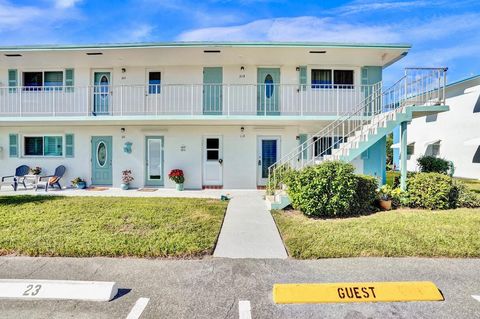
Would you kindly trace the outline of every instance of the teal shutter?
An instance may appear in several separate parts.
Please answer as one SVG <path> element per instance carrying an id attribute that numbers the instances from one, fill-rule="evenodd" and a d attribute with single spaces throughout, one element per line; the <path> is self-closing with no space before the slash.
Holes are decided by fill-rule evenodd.
<path id="1" fill-rule="evenodd" d="M 74 90 L 74 69 L 66 69 L 65 72 L 65 86 L 67 86 L 66 91 L 67 92 L 73 92 Z"/>
<path id="2" fill-rule="evenodd" d="M 73 158 L 74 156 L 74 134 L 66 134 L 65 137 L 65 152 L 66 157 Z"/>
<path id="3" fill-rule="evenodd" d="M 299 137 L 299 145 L 301 145 L 307 141 L 307 134 L 300 134 Z M 302 157 L 305 161 L 306 160 L 308 156 L 308 150 L 306 146 L 303 148 Z"/>
<path id="4" fill-rule="evenodd" d="M 299 82 L 301 89 L 302 90 L 306 90 L 307 82 L 307 66 L 300 66 L 299 69 Z"/>
<path id="5" fill-rule="evenodd" d="M 16 92 L 16 88 L 18 85 L 18 71 L 15 69 L 9 69 L 8 72 L 8 86 L 10 87 L 9 92 Z"/>
<path id="6" fill-rule="evenodd" d="M 9 134 L 9 156 L 12 157 L 18 157 L 18 134 Z"/>

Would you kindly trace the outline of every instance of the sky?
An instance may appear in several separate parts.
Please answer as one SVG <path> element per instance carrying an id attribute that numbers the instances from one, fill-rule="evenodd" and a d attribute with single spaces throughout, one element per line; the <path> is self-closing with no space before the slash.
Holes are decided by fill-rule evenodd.
<path id="1" fill-rule="evenodd" d="M 308 41 L 373 43 L 407 43 L 413 46 L 407 57 L 385 70 L 384 79 L 389 83 L 402 76 L 404 67 L 449 67 L 448 81 L 451 82 L 475 75 L 480 74 L 480 0 L 427 0 L 383 1 L 371 0 L 338 1 L 238 0 L 132 0 L 128 1 L 96 0 L 0 0 L 0 45 L 35 44 L 68 44 L 171 41 Z"/>

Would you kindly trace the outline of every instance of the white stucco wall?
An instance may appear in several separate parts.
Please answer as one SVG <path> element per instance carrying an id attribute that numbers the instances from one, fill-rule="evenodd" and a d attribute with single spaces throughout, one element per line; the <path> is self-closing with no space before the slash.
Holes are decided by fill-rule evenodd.
<path id="1" fill-rule="evenodd" d="M 448 89 L 446 103 L 450 108 L 449 112 L 439 113 L 436 117 L 423 117 L 414 119 L 408 127 L 408 143 L 415 142 L 414 147 L 414 154 L 410 156 L 407 163 L 407 167 L 409 171 L 414 171 L 418 170 L 416 159 L 424 154 L 430 141 L 440 140 L 440 153 L 439 157 L 453 161 L 455 168 L 455 176 L 480 179 L 480 163 L 472 163 L 473 157 L 477 149 L 480 145 L 467 145 L 469 140 L 476 138 L 480 138 L 480 112 L 474 113 L 474 108 L 480 94 L 480 86 L 478 82 L 472 86 L 472 83 L 467 83 Z"/>
<path id="2" fill-rule="evenodd" d="M 23 164 L 43 167 L 43 174 L 52 174 L 56 166 L 64 164 L 67 168 L 67 173 L 63 181 L 64 185 L 77 176 L 84 178 L 91 183 L 91 136 L 113 136 L 113 159 L 112 163 L 113 181 L 113 186 L 118 187 L 121 182 L 121 170 L 131 169 L 135 178 L 132 187 L 144 187 L 145 173 L 145 136 L 164 136 L 164 177 L 172 169 L 178 168 L 184 170 L 186 177 L 185 187 L 189 188 L 198 189 L 202 187 L 203 161 L 203 137 L 207 135 L 219 135 L 223 137 L 223 188 L 255 188 L 257 184 L 257 136 L 279 136 L 281 140 L 280 150 L 283 155 L 288 152 L 299 143 L 296 139 L 298 128 L 293 126 L 282 128 L 273 128 L 258 126 L 245 126 L 244 137 L 241 137 L 240 126 L 231 126 L 110 126 L 106 127 L 96 126 L 77 126 L 69 127 L 65 126 L 47 127 L 6 127 L 0 128 L 0 146 L 4 149 L 0 154 L 1 165 L 0 170 L 0 176 L 12 174 L 16 167 Z M 20 158 L 9 158 L 9 135 L 13 133 L 18 134 L 21 142 L 23 135 L 64 134 L 73 133 L 75 137 L 75 158 L 66 158 L 28 157 L 22 156 L 24 148 L 20 145 Z M 123 151 L 123 144 L 128 141 L 132 143 L 132 153 L 128 154 Z M 165 187 L 175 187 L 172 182 L 165 178 Z M 121 134 L 121 127 L 126 129 L 125 133 Z M 181 146 L 185 146 L 185 151 L 181 151 Z"/>

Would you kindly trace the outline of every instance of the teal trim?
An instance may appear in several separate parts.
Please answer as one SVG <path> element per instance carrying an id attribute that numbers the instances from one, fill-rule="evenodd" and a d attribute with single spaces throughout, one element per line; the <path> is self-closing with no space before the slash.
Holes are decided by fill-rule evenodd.
<path id="1" fill-rule="evenodd" d="M 145 186 L 164 186 L 164 175 L 165 177 L 164 168 L 164 136 L 146 136 L 145 139 Z M 157 179 L 158 175 L 153 175 L 149 174 L 149 166 L 152 165 L 152 158 L 149 157 L 149 140 L 160 140 L 160 158 L 154 158 L 159 161 L 160 168 L 159 173 L 160 171 L 159 177 Z M 157 163 L 154 164 L 157 165 Z"/>
<path id="2" fill-rule="evenodd" d="M 18 134 L 9 134 L 9 157 L 18 157 L 19 155 L 18 148 L 19 150 L 18 143 Z"/>
<path id="3" fill-rule="evenodd" d="M 386 137 L 384 136 L 374 144 L 362 153 L 363 165 L 363 174 L 370 175 L 376 177 L 380 185 L 386 184 Z"/>
<path id="4" fill-rule="evenodd" d="M 308 82 L 307 73 L 307 66 L 300 66 L 299 69 L 299 79 L 300 89 L 303 91 L 305 91 L 307 87 Z"/>
<path id="5" fill-rule="evenodd" d="M 18 73 L 17 69 L 9 69 L 8 72 L 8 86 L 10 87 L 9 92 L 13 93 L 16 92 L 16 88 L 18 85 Z"/>
<path id="6" fill-rule="evenodd" d="M 480 75 L 476 75 L 474 76 L 473 76 L 466 78 L 450 83 L 445 86 L 446 88 L 467 82 L 472 81 L 479 79 L 480 79 Z"/>
<path id="7" fill-rule="evenodd" d="M 75 83 L 74 78 L 74 69 L 72 68 L 65 70 L 65 86 L 67 86 L 67 88 L 65 88 L 65 92 L 74 92 L 74 87 Z"/>
<path id="8" fill-rule="evenodd" d="M 0 47 L 0 51 L 28 51 L 51 50 L 71 50 L 94 49 L 136 48 L 175 47 L 293 47 L 316 48 L 368 48 L 391 49 L 410 49 L 412 45 L 403 43 L 392 44 L 372 43 L 346 43 L 324 42 L 243 42 L 219 42 L 199 41 L 197 42 L 161 42 L 139 43 L 120 43 L 75 45 L 77 44 L 65 45 L 38 45 L 16 46 L 8 46 Z"/>
<path id="9" fill-rule="evenodd" d="M 112 136 L 93 136 L 91 142 L 91 149 L 92 173 L 91 180 L 93 185 L 112 185 Z"/>
<path id="10" fill-rule="evenodd" d="M 361 77 L 362 85 L 372 85 L 382 81 L 382 67 L 380 66 L 365 66 L 361 68 Z"/>
<path id="11" fill-rule="evenodd" d="M 204 67 L 203 72 L 203 114 L 212 115 L 221 115 L 223 110 L 223 89 L 222 85 L 223 81 L 223 67 Z"/>
<path id="12" fill-rule="evenodd" d="M 68 158 L 73 158 L 74 156 L 74 134 L 66 134 L 65 137 L 65 156 Z"/>
<path id="13" fill-rule="evenodd" d="M 280 115 L 279 110 L 279 95 L 280 73 L 280 68 L 257 68 L 257 115 Z"/>

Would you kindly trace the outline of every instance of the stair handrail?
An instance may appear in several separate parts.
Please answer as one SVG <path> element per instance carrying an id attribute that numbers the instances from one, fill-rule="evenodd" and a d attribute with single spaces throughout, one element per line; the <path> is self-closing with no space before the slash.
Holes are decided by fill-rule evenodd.
<path id="1" fill-rule="evenodd" d="M 437 89 L 437 95 L 438 103 L 444 103 L 445 97 L 446 72 L 448 68 L 425 68 L 417 70 L 437 71 L 438 87 L 431 89 L 427 89 L 429 83 L 425 79 L 434 78 L 432 74 L 427 74 L 410 82 L 410 87 L 408 80 L 409 75 L 407 70 L 416 70 L 413 68 L 407 68 L 404 76 L 388 88 L 382 91 L 382 82 L 374 83 L 372 92 L 360 102 L 354 111 L 346 112 L 337 119 L 310 137 L 276 162 L 268 167 L 269 175 L 273 174 L 273 181 L 274 187 L 278 186 L 275 176 L 276 170 L 282 168 L 288 169 L 284 165 L 289 163 L 296 158 L 300 156 L 302 160 L 302 167 L 315 161 L 319 156 L 313 156 L 306 162 L 303 161 L 303 152 L 307 151 L 316 141 L 316 139 L 327 136 L 334 137 L 335 130 L 341 125 L 352 118 L 357 116 L 362 112 L 361 124 L 353 127 L 347 134 L 343 131 L 342 140 L 335 142 L 333 138 L 330 146 L 321 152 L 324 154 L 339 144 L 344 142 L 343 139 L 356 131 L 359 126 L 363 126 L 365 122 L 369 122 L 377 115 L 384 112 L 386 117 L 390 112 L 385 112 L 395 110 L 403 106 L 411 99 L 420 96 L 428 96 Z M 413 83 L 419 83 L 425 84 L 424 90 L 420 92 L 414 91 L 419 87 L 413 87 Z M 373 109 L 370 104 L 380 97 L 380 108 Z M 364 116 L 367 105 L 372 112 L 366 120 Z M 388 100 L 390 94 L 393 94 L 393 101 Z M 415 104 L 416 100 L 412 100 L 412 104 Z M 383 101 L 384 98 L 389 101 Z M 351 141 L 345 143 L 351 143 Z"/>

